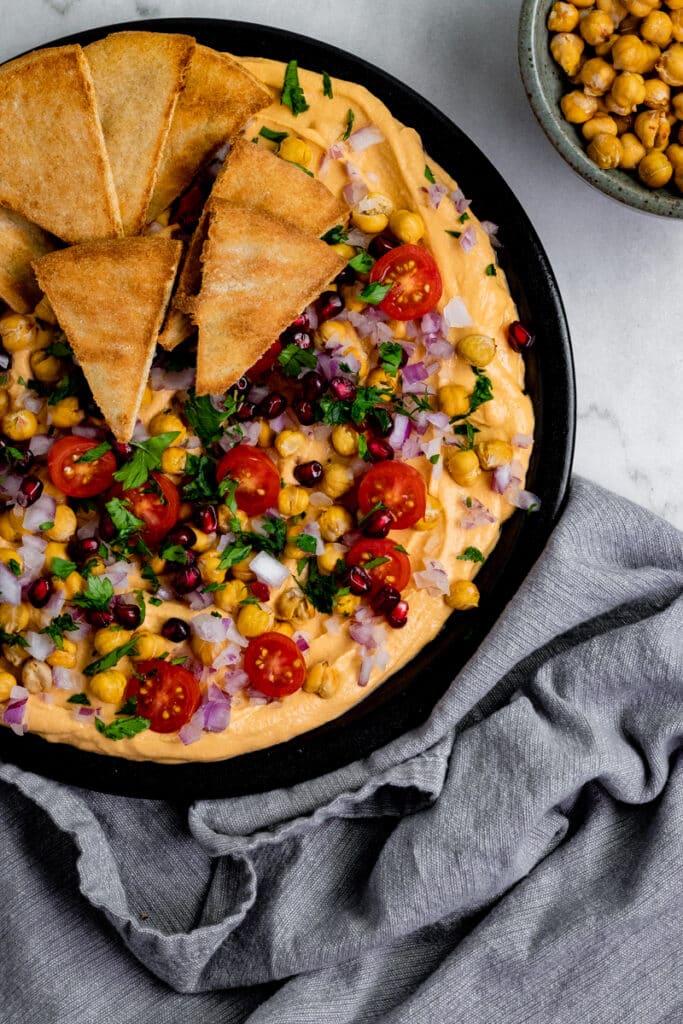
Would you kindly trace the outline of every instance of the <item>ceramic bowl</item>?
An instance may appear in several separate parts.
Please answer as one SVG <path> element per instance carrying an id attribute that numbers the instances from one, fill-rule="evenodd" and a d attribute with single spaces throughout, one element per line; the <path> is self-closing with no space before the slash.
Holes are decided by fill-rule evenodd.
<path id="1" fill-rule="evenodd" d="M 590 160 L 585 151 L 585 142 L 578 127 L 565 121 L 560 108 L 560 98 L 571 88 L 563 71 L 554 61 L 549 50 L 549 34 L 546 23 L 553 0 L 523 0 L 521 8 L 518 49 L 520 69 L 525 89 L 533 111 L 547 137 L 560 154 L 575 171 L 590 184 L 612 198 L 643 212 L 673 218 L 683 219 L 683 197 L 672 184 L 665 189 L 651 190 L 644 186 L 632 172 L 618 170 L 602 170 Z"/>

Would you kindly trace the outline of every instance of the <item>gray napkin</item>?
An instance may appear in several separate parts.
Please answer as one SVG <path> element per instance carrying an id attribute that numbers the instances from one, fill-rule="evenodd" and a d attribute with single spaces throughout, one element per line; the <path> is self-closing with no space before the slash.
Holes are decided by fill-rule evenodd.
<path id="1" fill-rule="evenodd" d="M 156 1024 L 406 1022 L 621 1024 L 683 1021 L 683 848 L 683 535 L 650 513 L 577 478 L 565 513 L 542 557 L 475 656 L 457 678 L 427 723 L 361 762 L 292 789 L 238 799 L 195 803 L 188 815 L 170 804 L 129 800 L 68 788 L 6 765 L 0 767 L 0 1021 L 4 1024 L 119 1024 L 153 1020 Z"/>

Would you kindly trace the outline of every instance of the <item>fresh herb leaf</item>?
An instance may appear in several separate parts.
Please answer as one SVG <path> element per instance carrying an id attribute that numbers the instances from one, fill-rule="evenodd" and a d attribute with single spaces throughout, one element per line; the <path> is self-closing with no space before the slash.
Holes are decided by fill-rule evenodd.
<path id="1" fill-rule="evenodd" d="M 328 230 L 325 234 L 322 235 L 322 240 L 330 245 L 334 245 L 348 241 L 347 240 L 348 236 L 342 225 L 338 225 Z"/>
<path id="2" fill-rule="evenodd" d="M 143 593 L 140 589 L 135 591 L 136 602 L 140 610 L 141 616 L 139 625 L 143 624 L 146 618 L 146 605 Z"/>
<path id="3" fill-rule="evenodd" d="M 107 725 L 100 719 L 95 716 L 95 724 L 97 731 L 101 733 L 104 737 L 113 740 L 119 740 L 132 737 L 145 730 L 150 727 L 150 720 L 142 717 L 134 716 L 116 719 Z"/>
<path id="4" fill-rule="evenodd" d="M 113 498 L 105 503 L 105 507 L 117 532 L 119 541 L 125 541 L 134 534 L 138 533 L 145 525 L 144 521 L 136 516 L 130 511 L 128 502 L 117 498 Z"/>
<path id="5" fill-rule="evenodd" d="M 474 445 L 475 434 L 479 432 L 479 428 L 477 428 L 467 420 L 465 423 L 456 425 L 453 428 L 454 434 L 459 435 L 466 435 L 467 439 L 466 449 L 472 449 Z"/>
<path id="6" fill-rule="evenodd" d="M 386 556 L 380 556 L 363 563 L 363 569 L 368 571 L 390 561 L 390 558 Z"/>
<path id="7" fill-rule="evenodd" d="M 185 403 L 185 416 L 206 447 L 219 440 L 223 433 L 223 424 L 236 410 L 238 402 L 233 398 L 231 408 L 230 396 L 226 396 L 223 410 L 216 409 L 209 395 L 196 396 L 192 394 Z"/>
<path id="8" fill-rule="evenodd" d="M 141 577 L 145 580 L 150 583 L 153 593 L 156 593 L 160 586 L 160 581 L 157 575 L 149 564 L 145 564 L 141 571 Z M 150 599 L 150 603 L 154 603 L 154 599 Z"/>
<path id="9" fill-rule="evenodd" d="M 206 501 L 213 502 L 218 499 L 218 485 L 216 479 L 216 467 L 213 460 L 203 455 L 193 455 L 188 452 L 184 470 L 185 476 L 191 478 L 182 485 L 182 496 L 185 501 L 194 503 Z"/>
<path id="10" fill-rule="evenodd" d="M 323 395 L 318 404 L 318 408 L 323 421 L 329 425 L 337 425 L 352 421 L 357 425 L 361 424 L 371 409 L 377 418 L 379 427 L 384 427 L 388 424 L 389 418 L 385 405 L 384 399 L 392 394 L 389 389 L 376 387 L 358 387 L 356 397 L 352 402 L 348 400 L 338 400 L 329 395 Z"/>
<path id="11" fill-rule="evenodd" d="M 42 532 L 46 532 L 54 528 L 54 522 L 50 521 L 39 524 L 39 530 Z"/>
<path id="12" fill-rule="evenodd" d="M 243 606 L 250 605 L 257 605 L 261 603 L 258 598 L 252 595 L 250 595 L 243 599 L 238 602 L 239 606 L 245 605 Z"/>
<path id="13" fill-rule="evenodd" d="M 160 550 L 160 557 L 168 561 L 182 565 L 186 564 L 188 560 L 187 551 L 181 545 L 168 545 Z"/>
<path id="14" fill-rule="evenodd" d="M 222 583 L 214 582 L 204 585 L 201 590 L 201 593 L 210 593 L 222 590 L 227 586 L 225 582 Z"/>
<path id="15" fill-rule="evenodd" d="M 292 60 L 287 65 L 285 72 L 281 96 L 281 103 L 289 108 L 295 116 L 309 109 L 303 90 L 300 85 L 298 75 L 298 61 Z"/>
<path id="16" fill-rule="evenodd" d="M 424 174 L 425 178 L 433 185 L 436 181 L 434 175 L 431 169 L 428 165 L 425 165 Z"/>
<path id="17" fill-rule="evenodd" d="M 355 113 L 350 107 L 347 111 L 346 119 L 346 123 L 345 130 L 342 136 L 342 140 L 347 140 L 351 134 L 353 127 L 355 119 Z"/>
<path id="18" fill-rule="evenodd" d="M 367 440 L 364 434 L 359 433 L 358 438 L 358 456 L 365 461 L 370 461 Z"/>
<path id="19" fill-rule="evenodd" d="M 332 82 L 329 73 L 323 70 L 322 75 L 323 91 L 323 95 L 331 99 L 333 98 Z"/>
<path id="20" fill-rule="evenodd" d="M 477 563 L 484 563 L 486 560 L 481 551 L 476 547 L 471 546 L 466 548 L 462 555 L 456 556 L 457 560 L 471 561 Z"/>
<path id="21" fill-rule="evenodd" d="M 56 386 L 50 393 L 48 397 L 48 405 L 52 406 L 63 400 L 64 398 L 79 395 L 80 389 L 80 380 L 77 375 L 72 376 L 67 374 L 59 380 Z"/>
<path id="22" fill-rule="evenodd" d="M 495 265 L 492 263 L 486 266 L 485 272 L 486 276 L 492 277 L 497 274 Z"/>
<path id="23" fill-rule="evenodd" d="M 236 491 L 238 487 L 238 481 L 227 476 L 219 483 L 219 494 L 228 510 L 236 516 L 237 514 Z M 236 521 L 239 525 L 239 520 Z"/>
<path id="24" fill-rule="evenodd" d="M 252 551 L 252 547 L 249 543 L 237 542 L 226 547 L 222 553 L 220 558 L 219 567 L 222 570 L 227 569 L 247 558 Z"/>
<path id="25" fill-rule="evenodd" d="M 16 559 L 10 558 L 8 562 L 7 561 L 7 566 L 12 573 L 16 576 L 21 576 L 21 565 Z"/>
<path id="26" fill-rule="evenodd" d="M 116 713 L 118 715 L 134 715 L 137 710 L 137 696 L 135 695 L 130 696 Z"/>
<path id="27" fill-rule="evenodd" d="M 462 234 L 463 233 L 458 231 L 452 230 L 446 230 L 446 233 L 452 237 L 456 239 L 457 239 L 461 238 Z"/>
<path id="28" fill-rule="evenodd" d="M 19 634 L 7 632 L 4 627 L 0 626 L 0 645 L 5 645 L 9 647 L 16 646 L 23 648 L 27 648 L 28 644 L 27 640 Z"/>
<path id="29" fill-rule="evenodd" d="M 73 357 L 73 352 L 69 344 L 62 339 L 57 339 L 49 344 L 46 348 L 47 353 L 58 358 Z"/>
<path id="30" fill-rule="evenodd" d="M 187 656 L 179 656 L 169 660 L 169 664 L 174 665 L 183 665 L 188 661 Z"/>
<path id="31" fill-rule="evenodd" d="M 395 550 L 407 555 L 408 553 L 407 549 L 402 545 L 395 542 L 394 546 Z"/>
<path id="32" fill-rule="evenodd" d="M 465 500 L 465 504 L 467 508 L 471 508 L 472 506 L 472 499 L 469 495 Z"/>
<path id="33" fill-rule="evenodd" d="M 324 575 L 320 573 L 315 558 L 308 558 L 306 579 L 297 579 L 298 586 L 317 610 L 330 615 L 334 609 L 334 599 L 341 591 L 333 575 Z"/>
<path id="34" fill-rule="evenodd" d="M 286 543 L 287 524 L 285 519 L 271 516 L 264 516 L 261 522 L 264 533 L 246 532 L 237 532 L 236 541 L 249 545 L 257 551 L 263 551 L 277 558 L 284 550 Z"/>
<path id="35" fill-rule="evenodd" d="M 435 455 L 430 456 L 428 460 L 430 464 L 434 465 L 439 462 L 440 455 L 437 453 L 433 454 Z"/>
<path id="36" fill-rule="evenodd" d="M 74 694 L 67 699 L 67 703 L 83 706 L 90 706 L 91 704 L 90 700 L 84 692 Z"/>
<path id="37" fill-rule="evenodd" d="M 348 264 L 351 268 L 359 273 L 365 274 L 370 272 L 375 263 L 374 259 L 367 251 L 363 250 L 355 255 L 349 262 Z"/>
<path id="38" fill-rule="evenodd" d="M 309 554 L 316 554 L 317 543 L 316 538 L 310 534 L 302 533 L 296 537 L 296 546 L 301 550 Z"/>
<path id="39" fill-rule="evenodd" d="M 459 223 L 463 224 L 470 220 L 470 214 L 466 211 L 458 218 L 459 222 Z"/>
<path id="40" fill-rule="evenodd" d="M 78 627 L 70 614 L 65 613 L 54 617 L 48 625 L 43 629 L 40 632 L 49 636 L 53 641 L 59 650 L 64 650 L 63 637 L 65 632 L 77 631 Z"/>
<path id="41" fill-rule="evenodd" d="M 370 305 L 379 305 L 387 295 L 393 286 L 391 283 L 385 285 L 378 282 L 370 282 L 360 294 L 359 299 Z"/>
<path id="42" fill-rule="evenodd" d="M 315 353 L 311 350 L 305 350 L 294 344 L 289 344 L 284 347 L 278 356 L 278 362 L 285 375 L 289 377 L 298 377 L 302 370 L 315 368 L 317 364 L 317 359 Z"/>
<path id="43" fill-rule="evenodd" d="M 379 347 L 379 354 L 380 366 L 385 372 L 394 377 L 397 375 L 400 368 L 404 353 L 402 346 L 396 342 L 382 342 Z"/>
<path id="44" fill-rule="evenodd" d="M 143 442 L 130 442 L 135 450 L 131 458 L 126 461 L 113 475 L 115 479 L 122 483 L 124 489 L 131 489 L 139 487 L 147 481 L 149 473 L 161 468 L 161 455 L 173 442 L 180 434 L 176 431 L 171 431 L 154 436 Z"/>
<path id="45" fill-rule="evenodd" d="M 358 521 L 358 527 L 362 526 L 375 512 L 384 510 L 387 506 L 379 499 Z"/>
<path id="46" fill-rule="evenodd" d="M 288 132 L 278 132 L 270 129 L 265 126 L 262 126 L 259 132 L 260 136 L 279 145 L 288 137 Z"/>
<path id="47" fill-rule="evenodd" d="M 151 597 L 153 598 L 150 598 L 149 603 L 156 607 L 160 607 L 163 603 L 161 599 L 155 597 Z"/>
<path id="48" fill-rule="evenodd" d="M 102 442 L 102 443 L 85 452 L 74 461 L 77 463 L 88 463 L 96 461 L 103 456 L 106 452 L 111 450 L 111 445 L 107 442 Z"/>
<path id="49" fill-rule="evenodd" d="M 114 667 L 120 659 L 131 654 L 137 653 L 137 637 L 134 637 L 125 643 L 115 648 L 106 655 L 86 665 L 83 670 L 85 675 L 92 676 L 102 671 L 105 671 Z"/>
<path id="50" fill-rule="evenodd" d="M 107 610 L 114 596 L 114 589 L 110 580 L 104 576 L 89 576 L 87 580 L 87 587 L 85 591 L 75 595 L 71 599 L 72 603 L 84 609 L 103 611 Z"/>
<path id="51" fill-rule="evenodd" d="M 492 381 L 486 376 L 482 370 L 476 367 L 471 367 L 477 378 L 475 386 L 470 396 L 470 404 L 469 415 L 481 405 L 493 399 Z"/>

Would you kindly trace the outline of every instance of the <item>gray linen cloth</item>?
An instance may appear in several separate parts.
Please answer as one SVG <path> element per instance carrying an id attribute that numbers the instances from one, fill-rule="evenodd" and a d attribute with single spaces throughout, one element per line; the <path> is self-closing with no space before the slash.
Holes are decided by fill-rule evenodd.
<path id="1" fill-rule="evenodd" d="M 184 813 L 170 804 L 130 800 L 68 788 L 7 765 L 0 766 L 0 1021 L 4 1024 L 280 1022 L 414 1022 L 618 1024 L 683 1021 L 683 847 L 683 535 L 650 513 L 576 478 L 566 512 L 538 564 L 427 723 L 367 759 L 316 781 L 258 796 L 200 803 Z"/>

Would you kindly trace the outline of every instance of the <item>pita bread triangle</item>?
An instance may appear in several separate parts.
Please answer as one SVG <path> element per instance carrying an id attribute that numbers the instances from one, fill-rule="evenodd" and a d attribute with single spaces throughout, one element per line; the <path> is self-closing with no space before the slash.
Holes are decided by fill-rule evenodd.
<path id="1" fill-rule="evenodd" d="M 84 51 L 93 76 L 98 110 L 119 202 L 125 235 L 137 234 L 142 231 L 171 121 L 195 45 L 194 39 L 189 36 L 137 31 L 125 31 L 112 34 L 87 46 Z"/>
<path id="2" fill-rule="evenodd" d="M 324 242 L 265 214 L 216 200 L 211 209 L 208 237 L 202 255 L 203 269 L 201 290 L 193 303 L 193 317 L 199 325 L 196 394 L 221 393 L 237 381 L 272 345 L 279 335 L 345 266 L 345 262 Z"/>
<path id="3" fill-rule="evenodd" d="M 189 184 L 199 169 L 223 143 L 232 139 L 252 115 L 272 101 L 270 92 L 233 58 L 198 44 L 193 53 L 184 87 L 175 109 L 148 215 L 150 221 L 157 217 Z"/>
<path id="4" fill-rule="evenodd" d="M 24 314 L 32 311 L 41 299 L 41 291 L 37 283 L 31 262 L 39 259 L 56 248 L 56 241 L 36 226 L 15 212 L 4 207 L 0 207 L 0 297 L 13 311 Z"/>
<path id="5" fill-rule="evenodd" d="M 165 238 L 140 237 L 81 244 L 49 254 L 35 264 L 38 281 L 45 292 L 66 335 L 105 419 L 118 441 L 127 442 L 132 436 L 155 349 L 158 334 L 170 296 L 181 252 L 181 243 Z"/>
<path id="6" fill-rule="evenodd" d="M 0 72 L 0 202 L 67 242 L 121 236 L 122 230 L 117 198 L 96 105 L 92 77 L 80 45 L 70 45 L 33 52 L 4 66 Z"/>

